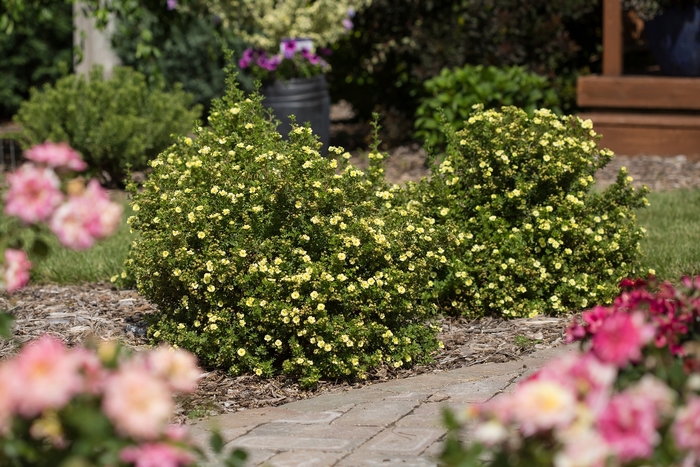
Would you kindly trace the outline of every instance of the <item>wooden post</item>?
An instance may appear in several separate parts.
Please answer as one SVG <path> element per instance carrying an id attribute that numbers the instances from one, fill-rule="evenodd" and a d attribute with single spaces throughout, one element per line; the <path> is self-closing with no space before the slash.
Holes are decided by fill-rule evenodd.
<path id="1" fill-rule="evenodd" d="M 620 0 L 604 0 L 603 9 L 603 67 L 602 74 L 606 76 L 618 76 L 622 75 L 623 56 L 622 27 L 622 9 Z"/>

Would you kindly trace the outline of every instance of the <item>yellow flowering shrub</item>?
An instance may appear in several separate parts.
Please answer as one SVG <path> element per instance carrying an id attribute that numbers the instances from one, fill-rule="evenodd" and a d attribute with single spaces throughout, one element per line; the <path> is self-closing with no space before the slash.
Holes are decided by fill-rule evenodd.
<path id="1" fill-rule="evenodd" d="M 594 173 L 612 160 L 613 152 L 598 149 L 592 123 L 573 116 L 558 117 L 548 110 L 537 110 L 531 118 L 521 109 L 506 106 L 499 112 L 476 105 L 463 130 L 449 135 L 448 153 L 442 163 L 434 167 L 431 179 L 408 187 L 408 195 L 424 201 L 428 213 L 438 220 L 448 258 L 436 281 L 440 297 L 458 313 L 467 315 L 498 314 L 511 317 L 527 317 L 542 313 L 564 313 L 611 301 L 618 292 L 617 285 L 622 278 L 641 273 L 636 269 L 643 229 L 636 226 L 634 210 L 647 204 L 646 189 L 634 190 L 623 167 L 614 184 L 603 191 L 592 189 Z"/>
<path id="2" fill-rule="evenodd" d="M 433 219 L 425 215 L 419 202 L 394 203 L 399 187 L 387 185 L 383 178 L 382 160 L 384 156 L 375 151 L 367 174 L 347 163 L 348 154 L 339 148 L 330 148 L 331 158 L 318 155 L 320 144 L 309 128 L 294 126 L 289 141 L 283 141 L 255 95 L 247 99 L 230 79 L 230 90 L 223 99 L 214 103 L 208 128 L 196 127 L 194 139 L 183 138 L 151 162 L 153 173 L 140 192 L 133 191 L 134 214 L 129 225 L 140 234 L 127 261 L 126 273 L 135 280 L 140 293 L 157 304 L 159 312 L 149 316 L 149 336 L 195 352 L 203 364 L 228 369 L 232 374 L 249 373 L 266 376 L 282 371 L 312 386 L 320 378 L 364 377 L 368 369 L 384 363 L 399 368 L 427 359 L 438 346 L 431 277 L 438 261 L 424 237 L 435 230 Z"/>

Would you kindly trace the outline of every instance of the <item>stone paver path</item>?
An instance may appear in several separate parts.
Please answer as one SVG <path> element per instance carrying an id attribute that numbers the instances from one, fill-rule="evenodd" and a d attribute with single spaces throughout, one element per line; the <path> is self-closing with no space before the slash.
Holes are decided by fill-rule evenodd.
<path id="1" fill-rule="evenodd" d="M 529 375 L 553 358 L 574 350 L 572 346 L 562 346 L 550 349 L 538 351 L 522 359 L 508 363 L 476 365 L 447 372 L 420 375 L 412 378 L 394 380 L 340 393 L 327 394 L 277 407 L 248 410 L 214 417 L 191 426 L 193 437 L 204 444 L 212 428 L 218 428 L 226 441 L 226 448 L 244 448 L 249 454 L 248 466 L 295 467 L 319 467 L 406 466 L 425 467 L 437 465 L 435 459 L 441 452 L 442 439 L 446 431 L 441 425 L 441 414 L 444 407 L 461 410 L 469 403 L 485 401 L 502 392 L 509 392 L 517 381 Z"/>

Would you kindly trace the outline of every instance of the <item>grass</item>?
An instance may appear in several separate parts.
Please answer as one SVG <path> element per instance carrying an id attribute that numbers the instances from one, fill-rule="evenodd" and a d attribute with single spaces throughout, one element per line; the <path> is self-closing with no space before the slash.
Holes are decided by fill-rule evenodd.
<path id="1" fill-rule="evenodd" d="M 642 262 L 643 270 L 649 268 L 654 269 L 658 278 L 676 283 L 684 275 L 696 276 L 700 274 L 700 190 L 679 190 L 651 193 L 647 196 L 651 205 L 637 213 L 639 225 L 647 229 L 647 236 L 642 243 L 642 248 L 644 255 Z"/>
<path id="2" fill-rule="evenodd" d="M 107 281 L 114 275 L 120 273 L 131 243 L 136 236 L 130 232 L 125 220 L 133 214 L 128 204 L 124 202 L 124 213 L 119 230 L 112 236 L 95 244 L 93 248 L 83 251 L 73 251 L 65 248 L 61 248 L 55 236 L 47 232 L 38 235 L 49 245 L 50 251 L 49 257 L 43 259 L 30 256 L 34 266 L 32 270 L 32 283 L 37 284 L 53 283 L 58 284 L 71 284 L 87 282 Z M 34 235 L 28 229 L 22 231 L 22 237 L 26 239 L 30 238 Z M 1 228 L 7 226 L 8 220 L 3 215 L 0 219 Z"/>

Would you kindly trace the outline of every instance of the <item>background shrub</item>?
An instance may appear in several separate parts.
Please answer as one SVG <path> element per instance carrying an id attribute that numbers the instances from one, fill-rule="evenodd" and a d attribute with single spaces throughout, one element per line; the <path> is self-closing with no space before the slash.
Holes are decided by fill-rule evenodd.
<path id="1" fill-rule="evenodd" d="M 227 48 L 233 51 L 236 56 L 240 57 L 244 48 L 243 42 L 226 29 L 222 28 L 220 20 L 205 11 L 193 11 L 181 9 L 167 10 L 167 2 L 141 0 L 139 10 L 120 10 L 116 12 L 117 18 L 116 29 L 112 39 L 113 46 L 123 64 L 132 67 L 147 76 L 150 83 L 162 80 L 169 89 L 177 83 L 182 83 L 182 89 L 191 94 L 195 102 L 202 105 L 205 113 L 209 111 L 210 103 L 213 98 L 223 96 L 225 89 L 225 74 L 223 70 L 226 64 L 223 50 Z M 238 77 L 248 89 L 252 89 L 252 83 L 242 75 Z"/>
<path id="2" fill-rule="evenodd" d="M 522 108 L 531 116 L 536 108 L 548 108 L 560 115 L 559 98 L 547 78 L 527 71 L 524 67 L 514 66 L 500 68 L 493 66 L 467 65 L 461 68 L 443 69 L 439 75 L 426 81 L 423 86 L 430 97 L 423 98 L 416 112 L 415 136 L 429 145 L 443 147 L 446 141 L 442 127 L 445 122 L 456 131 L 464 128 L 464 122 L 470 115 L 473 105 L 480 103 L 487 109 L 511 105 Z"/>
<path id="3" fill-rule="evenodd" d="M 280 371 L 300 378 L 303 384 L 312 385 L 320 378 L 363 377 L 367 369 L 383 363 L 398 367 L 427 359 L 438 346 L 435 327 L 430 323 L 436 309 L 431 303 L 431 272 L 440 260 L 437 246 L 431 241 L 434 219 L 424 216 L 417 201 L 398 206 L 391 201 L 400 188 L 387 186 L 383 178 L 380 153 L 372 152 L 368 174 L 346 164 L 347 152 L 338 160 L 319 156 L 320 144 L 309 128 L 294 127 L 289 142 L 282 141 L 255 94 L 249 100 L 234 86 L 222 101 L 215 101 L 207 129 L 197 128 L 195 141 L 184 137 L 152 161 L 153 174 L 140 193 L 134 193 L 132 228 L 142 235 L 134 244 L 124 275 L 135 278 L 139 292 L 158 305 L 159 312 L 150 317 L 150 335 L 195 352 L 204 364 L 226 368 L 233 374 L 250 371 L 265 376 Z M 340 148 L 331 148 L 331 154 L 344 153 Z"/>
<path id="4" fill-rule="evenodd" d="M 501 112 L 477 107 L 462 130 L 449 138 L 448 156 L 433 172 L 433 178 L 409 189 L 426 203 L 427 212 L 436 217 L 449 236 L 447 252 L 450 261 L 437 280 L 440 296 L 452 301 L 453 310 L 470 316 L 496 312 L 511 317 L 532 316 L 539 313 L 562 313 L 581 309 L 593 304 L 609 302 L 618 292 L 617 284 L 623 278 L 640 274 L 637 267 L 643 230 L 636 226 L 634 209 L 647 205 L 645 190 L 634 190 L 624 169 L 620 171 L 616 183 L 601 192 L 592 189 L 594 173 L 608 163 L 614 155 L 610 150 L 598 150 L 591 122 L 572 116 L 558 117 L 545 109 L 537 110 L 531 118 L 521 109 L 505 106 Z"/>
<path id="5" fill-rule="evenodd" d="M 438 75 L 443 68 L 460 67 L 468 63 L 499 66 L 520 65 L 531 71 L 551 78 L 562 100 L 562 109 L 568 112 L 575 102 L 575 77 L 578 72 L 599 67 L 601 9 L 599 1 L 580 0 L 459 0 L 448 2 L 417 0 L 374 0 L 368 8 L 358 13 L 353 20 L 355 27 L 352 35 L 335 47 L 330 61 L 333 71 L 330 82 L 333 99 L 346 99 L 358 110 L 362 118 L 368 118 L 370 112 L 379 108 L 385 111 L 392 109 L 411 122 L 420 99 L 424 94 L 422 82 Z"/>
<path id="6" fill-rule="evenodd" d="M 9 18 L 4 23 L 0 14 L 0 120 L 10 118 L 17 110 L 21 102 L 28 98 L 30 88 L 53 82 L 70 71 L 72 67 L 72 7 L 70 3 L 51 0 L 39 0 L 24 3 L 24 9 L 16 13 L 17 17 L 10 27 Z"/>
<path id="7" fill-rule="evenodd" d="M 32 90 L 30 99 L 22 104 L 14 119 L 22 128 L 21 138 L 26 147 L 49 140 L 56 142 L 65 141 L 82 154 L 89 167 L 89 171 L 114 184 L 122 180 L 128 164 L 135 170 L 144 170 L 148 161 L 173 142 L 171 135 L 186 132 L 192 123 L 201 113 L 201 107 L 192 103 L 192 97 L 178 86 L 171 92 L 165 92 L 162 85 L 147 86 L 145 76 L 127 67 L 116 67 L 110 79 L 105 80 L 101 68 L 97 67 L 91 71 L 89 80 L 82 76 L 71 75 L 61 79 L 53 86 L 47 85 L 41 90 Z"/>

